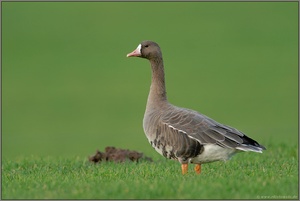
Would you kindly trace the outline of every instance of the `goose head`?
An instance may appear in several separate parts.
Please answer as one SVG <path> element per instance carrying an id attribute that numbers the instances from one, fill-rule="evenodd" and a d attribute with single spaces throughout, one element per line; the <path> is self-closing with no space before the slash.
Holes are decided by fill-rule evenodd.
<path id="1" fill-rule="evenodd" d="M 162 56 L 162 54 L 160 48 L 158 44 L 152 41 L 143 41 L 143 42 L 139 44 L 137 48 L 132 52 L 128 54 L 127 53 L 127 57 L 137 57 L 144 58 L 150 60 L 157 58 L 161 58 Z"/>

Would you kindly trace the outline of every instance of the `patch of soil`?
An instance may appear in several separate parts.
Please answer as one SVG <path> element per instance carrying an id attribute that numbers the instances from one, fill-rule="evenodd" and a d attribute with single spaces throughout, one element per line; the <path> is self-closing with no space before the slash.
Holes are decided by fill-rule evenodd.
<path id="1" fill-rule="evenodd" d="M 144 154 L 133 150 L 129 150 L 121 149 L 110 146 L 109 146 L 105 148 L 105 152 L 100 152 L 98 149 L 95 154 L 95 155 L 89 157 L 89 161 L 95 163 L 105 162 L 109 161 L 120 162 L 124 162 L 127 160 L 134 162 L 138 162 L 141 160 L 150 161 L 148 162 L 153 162 L 152 158 L 144 156 L 142 155 Z"/>

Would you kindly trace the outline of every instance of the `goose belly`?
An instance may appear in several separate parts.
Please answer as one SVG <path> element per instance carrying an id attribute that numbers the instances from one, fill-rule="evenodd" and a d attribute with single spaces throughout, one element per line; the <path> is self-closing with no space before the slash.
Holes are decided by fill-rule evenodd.
<path id="1" fill-rule="evenodd" d="M 196 140 L 191 138 L 185 133 L 175 129 L 171 128 L 166 124 L 160 123 L 162 124 L 157 124 L 157 118 L 153 118 L 153 116 L 146 115 L 144 118 L 144 123 L 143 128 L 144 126 L 144 131 L 149 142 L 154 149 L 160 154 L 165 157 L 169 159 L 173 159 L 178 160 L 182 163 L 187 163 L 190 159 L 195 157 L 201 153 L 204 147 Z M 150 121 L 154 122 L 150 125 L 145 123 L 146 122 Z"/>
<path id="2" fill-rule="evenodd" d="M 203 147 L 200 143 L 195 140 L 190 138 L 185 134 L 179 133 L 176 135 L 171 135 L 170 136 L 168 132 L 156 132 L 161 134 L 159 135 L 146 135 L 150 144 L 158 153 L 167 158 L 177 160 L 182 163 L 188 163 L 189 160 L 195 157 L 201 153 L 202 153 L 203 149 Z"/>
<path id="3" fill-rule="evenodd" d="M 162 144 L 159 140 L 153 139 L 149 139 L 148 137 L 148 140 L 152 147 L 161 155 L 169 159 L 172 159 L 177 160 L 177 158 L 175 154 L 174 147 L 168 145 Z"/>
<path id="4" fill-rule="evenodd" d="M 212 162 L 221 160 L 225 161 L 229 159 L 230 159 L 230 157 L 236 153 L 236 149 L 224 148 L 214 144 L 206 144 L 208 145 L 204 145 L 204 149 L 202 153 L 191 159 L 190 160 L 189 162 L 192 163 L 197 163 L 199 164 Z"/>

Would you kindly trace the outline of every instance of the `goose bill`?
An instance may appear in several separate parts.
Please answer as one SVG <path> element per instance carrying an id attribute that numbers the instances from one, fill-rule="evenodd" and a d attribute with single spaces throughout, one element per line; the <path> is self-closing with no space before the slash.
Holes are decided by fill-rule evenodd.
<path id="1" fill-rule="evenodd" d="M 128 54 L 127 53 L 127 57 L 136 57 L 141 56 L 141 43 L 134 51 Z"/>

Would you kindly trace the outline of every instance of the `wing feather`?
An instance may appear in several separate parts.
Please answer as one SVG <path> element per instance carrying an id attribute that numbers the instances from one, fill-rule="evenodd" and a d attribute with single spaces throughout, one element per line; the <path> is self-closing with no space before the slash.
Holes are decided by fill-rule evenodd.
<path id="1" fill-rule="evenodd" d="M 260 146 L 257 142 L 246 136 L 241 132 L 234 128 L 221 124 L 206 116 L 191 110 L 182 108 L 178 108 L 174 109 L 166 115 L 162 117 L 162 122 L 168 126 L 168 127 L 186 134 L 189 137 L 198 141 L 202 144 L 217 144 L 222 147 L 235 148 L 248 146 L 249 144 L 249 149 L 252 149 L 252 147 L 257 147 L 254 149 L 260 149 L 265 147 L 258 147 Z"/>

